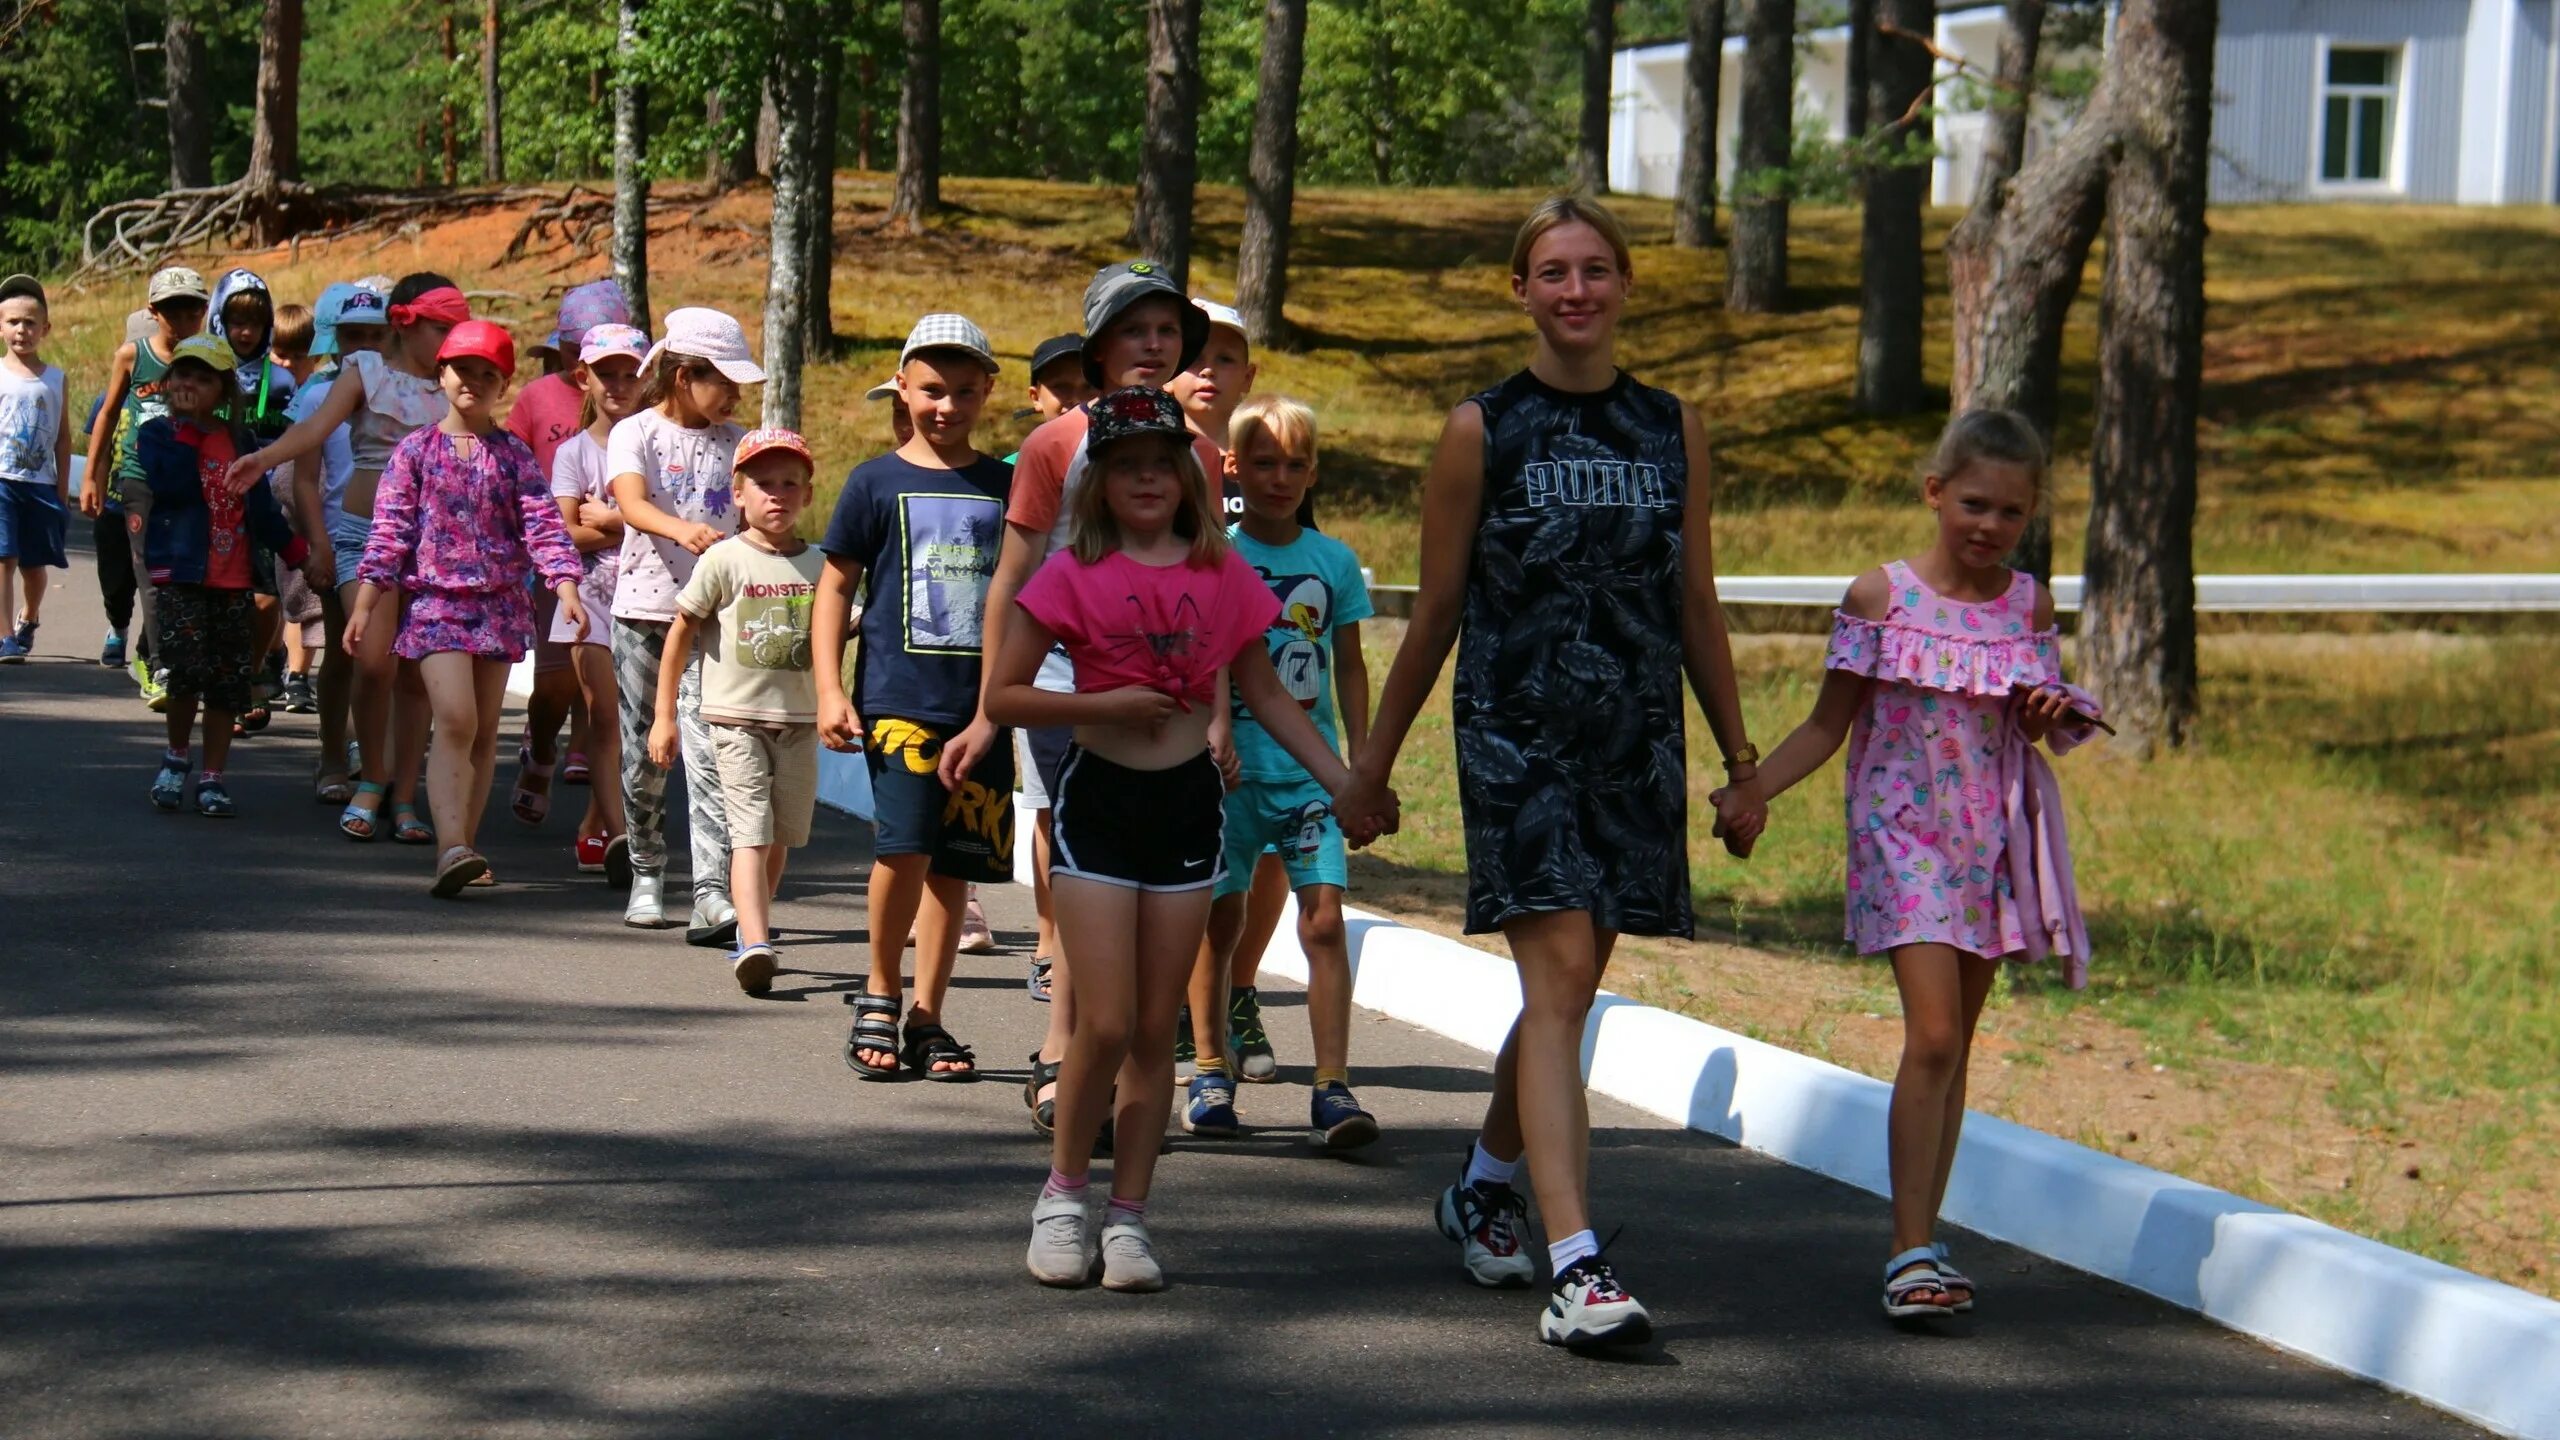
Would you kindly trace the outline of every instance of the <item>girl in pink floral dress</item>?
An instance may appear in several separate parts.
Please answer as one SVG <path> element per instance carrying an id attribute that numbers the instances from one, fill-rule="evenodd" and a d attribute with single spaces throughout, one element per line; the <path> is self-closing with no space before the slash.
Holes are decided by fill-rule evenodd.
<path id="1" fill-rule="evenodd" d="M 2058 754 L 2097 728 L 2095 700 L 2061 681 L 2051 595 L 2031 577 L 2003 566 L 2041 496 L 2047 452 L 2032 424 L 2006 411 L 1974 411 L 1952 422 L 1927 468 L 1923 493 L 1938 522 L 1937 542 L 1927 554 L 1874 569 L 1854 581 L 1837 616 L 1814 712 L 1761 765 L 1763 792 L 1773 798 L 1821 767 L 1847 740 L 1847 936 L 1861 954 L 1889 953 L 1904 1007 L 1905 1047 L 1891 1098 L 1888 1133 L 1895 1252 L 1885 1267 L 1885 1311 L 1896 1318 L 1932 1318 L 1973 1307 L 1974 1290 L 1933 1236 L 1962 1126 L 1970 1042 L 2001 958 L 2063 956 L 2068 984 L 2082 984 L 2087 953 L 2051 771 L 2030 746 L 2044 740 Z"/>
<path id="2" fill-rule="evenodd" d="M 454 326 L 438 352 L 438 374 L 449 409 L 440 423 L 414 432 L 393 451 L 377 492 L 369 540 L 359 569 L 360 593 L 347 624 L 346 645 L 357 649 L 375 618 L 373 597 L 394 588 L 408 598 L 392 648 L 399 657 L 417 662 L 433 713 L 435 736 L 428 763 L 428 786 L 439 855 L 432 893 L 448 899 L 488 874 L 488 862 L 471 847 L 494 775 L 497 736 L 509 667 L 524 657 L 534 638 L 534 614 L 526 582 L 533 573 L 560 597 L 559 619 L 581 636 L 588 622 L 578 594 L 583 569 L 546 480 L 524 442 L 496 425 L 497 407 L 514 369 L 513 343 L 503 327 L 467 320 Z"/>

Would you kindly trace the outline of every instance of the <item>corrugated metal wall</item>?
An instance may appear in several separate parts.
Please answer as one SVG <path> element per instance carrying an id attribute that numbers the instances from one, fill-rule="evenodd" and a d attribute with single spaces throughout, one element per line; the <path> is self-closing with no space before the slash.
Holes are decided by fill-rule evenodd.
<path id="1" fill-rule="evenodd" d="M 2511 66 L 2512 98 L 2509 115 L 2506 198 L 2513 203 L 2547 202 L 2553 199 L 2549 136 L 2553 0 L 2522 0 L 2514 33 L 2514 48 L 2508 59 Z"/>
<path id="2" fill-rule="evenodd" d="M 2313 177 L 2320 87 L 2318 36 L 2349 44 L 2404 44 L 2402 98 L 2407 194 L 2413 199 L 2447 202 L 2456 200 L 2460 149 L 2463 45 L 2471 0 L 2224 0 L 2216 54 L 2212 199 L 2223 202 L 2307 198 Z"/>

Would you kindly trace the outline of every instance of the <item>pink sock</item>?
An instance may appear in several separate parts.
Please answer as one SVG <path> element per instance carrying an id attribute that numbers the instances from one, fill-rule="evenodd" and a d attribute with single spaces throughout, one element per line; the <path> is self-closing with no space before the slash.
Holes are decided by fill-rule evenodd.
<path id="1" fill-rule="evenodd" d="M 1146 1203 L 1141 1200 L 1132 1200 L 1114 1196 L 1107 1203 L 1107 1212 L 1126 1216 L 1133 1219 L 1143 1219 L 1146 1211 Z"/>
<path id="2" fill-rule="evenodd" d="M 1052 1168 L 1041 1193 L 1043 1199 L 1064 1195 L 1081 1197 L 1087 1189 L 1088 1181 L 1085 1175 L 1068 1176 Z"/>

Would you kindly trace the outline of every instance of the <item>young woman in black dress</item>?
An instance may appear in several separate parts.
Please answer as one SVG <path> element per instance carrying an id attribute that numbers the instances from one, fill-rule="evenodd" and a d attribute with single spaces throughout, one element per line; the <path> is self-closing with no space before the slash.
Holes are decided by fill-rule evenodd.
<path id="1" fill-rule="evenodd" d="M 1436 1220 L 1479 1285 L 1526 1287 L 1537 1271 L 1522 1245 L 1526 1208 L 1515 1182 L 1524 1155 L 1547 1233 L 1554 1292 L 1539 1325 L 1545 1341 L 1577 1347 L 1641 1343 L 1652 1323 L 1599 1254 L 1587 1208 L 1588 1116 L 1579 1058 L 1586 1017 L 1618 935 L 1691 935 L 1682 674 L 1697 691 L 1730 776 L 1714 829 L 1745 847 L 1765 822 L 1713 576 L 1705 436 L 1694 410 L 1674 395 L 1642 385 L 1615 366 L 1615 329 L 1633 283 L 1627 246 L 1616 218 L 1593 201 L 1561 195 L 1542 204 L 1522 227 L 1512 255 L 1512 290 L 1538 331 L 1528 368 L 1451 411 L 1424 486 L 1419 595 L 1342 812 L 1381 806 L 1396 754 L 1455 644 L 1459 647 L 1453 713 L 1469 868 L 1468 933 L 1502 932 L 1520 970 L 1524 1007 L 1497 1059 L 1495 1091 L 1462 1175 L 1439 1199 Z"/>

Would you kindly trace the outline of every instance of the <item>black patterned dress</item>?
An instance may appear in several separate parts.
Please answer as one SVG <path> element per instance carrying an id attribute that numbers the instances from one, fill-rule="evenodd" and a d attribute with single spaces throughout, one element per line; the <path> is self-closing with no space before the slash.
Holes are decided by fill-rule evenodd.
<path id="1" fill-rule="evenodd" d="M 1610 388 L 1585 395 L 1557 390 L 1524 371 L 1476 397 L 1486 435 L 1483 512 L 1473 549 L 1458 649 L 1453 714 L 1469 870 L 1468 933 L 1489 933 L 1519 915 L 1583 909 L 1601 929 L 1636 935 L 1691 935 L 1681 633 L 1686 461 L 1680 401 L 1620 373 Z"/>

